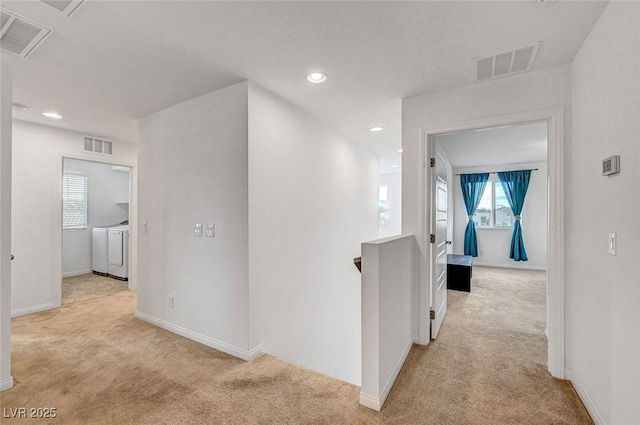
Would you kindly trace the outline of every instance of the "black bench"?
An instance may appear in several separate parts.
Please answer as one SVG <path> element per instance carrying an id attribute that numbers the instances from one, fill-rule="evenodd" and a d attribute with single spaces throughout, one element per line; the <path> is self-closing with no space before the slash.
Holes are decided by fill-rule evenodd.
<path id="1" fill-rule="evenodd" d="M 470 292 L 471 288 L 472 266 L 472 256 L 466 255 L 447 254 L 447 288 L 449 289 Z"/>

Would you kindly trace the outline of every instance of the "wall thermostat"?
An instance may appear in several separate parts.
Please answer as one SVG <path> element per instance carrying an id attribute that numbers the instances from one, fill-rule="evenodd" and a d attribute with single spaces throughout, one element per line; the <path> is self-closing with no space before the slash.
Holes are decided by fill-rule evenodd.
<path id="1" fill-rule="evenodd" d="M 602 160 L 602 175 L 607 176 L 619 173 L 620 171 L 620 155 L 615 155 Z"/>

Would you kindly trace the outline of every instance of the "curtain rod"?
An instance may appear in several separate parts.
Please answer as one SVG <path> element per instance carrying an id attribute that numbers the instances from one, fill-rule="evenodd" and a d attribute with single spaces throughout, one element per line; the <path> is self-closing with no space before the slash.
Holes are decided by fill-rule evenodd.
<path id="1" fill-rule="evenodd" d="M 533 169 L 525 170 L 510 170 L 513 171 L 536 171 L 539 169 L 537 168 Z M 465 174 L 484 174 L 482 173 L 462 173 Z M 499 172 L 488 172 L 488 174 L 496 174 Z M 460 176 L 462 174 L 455 174 L 456 176 Z M 507 170 L 506 172 L 508 172 Z"/>

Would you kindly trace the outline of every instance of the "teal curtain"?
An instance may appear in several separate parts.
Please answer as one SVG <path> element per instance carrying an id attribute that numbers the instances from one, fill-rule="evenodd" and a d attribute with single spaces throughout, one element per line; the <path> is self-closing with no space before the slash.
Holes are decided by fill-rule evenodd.
<path id="1" fill-rule="evenodd" d="M 510 257 L 516 261 L 528 261 L 522 234 L 521 219 L 521 214 L 523 207 L 530 180 L 531 170 L 499 172 L 498 175 L 508 201 L 515 219 L 510 248 Z"/>
<path id="2" fill-rule="evenodd" d="M 464 242 L 464 255 L 478 256 L 476 231 L 473 217 L 482 197 L 489 177 L 489 173 L 478 173 L 474 174 L 460 174 L 462 193 L 469 220 L 466 227 Z"/>

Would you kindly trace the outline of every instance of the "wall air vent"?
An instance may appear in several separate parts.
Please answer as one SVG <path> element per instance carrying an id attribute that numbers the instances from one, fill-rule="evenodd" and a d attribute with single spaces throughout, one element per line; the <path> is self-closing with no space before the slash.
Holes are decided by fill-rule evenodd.
<path id="1" fill-rule="evenodd" d="M 67 17 L 71 15 L 76 9 L 84 0 L 40 0 L 44 3 L 58 10 L 66 15 Z"/>
<path id="2" fill-rule="evenodd" d="M 2 7 L 1 12 L 0 45 L 3 50 L 16 54 L 25 58 L 32 52 L 34 48 L 48 36 L 52 30 L 28 19 L 22 17 Z"/>
<path id="3" fill-rule="evenodd" d="M 102 138 L 97 138 L 86 136 L 84 139 L 84 151 L 107 155 L 113 155 L 113 142 L 109 141 Z"/>
<path id="4" fill-rule="evenodd" d="M 483 57 L 475 58 L 476 64 L 476 71 L 474 79 L 479 81 L 501 77 L 513 74 L 531 70 L 540 46 L 540 41 L 538 43 L 515 50 L 488 57 Z"/>

